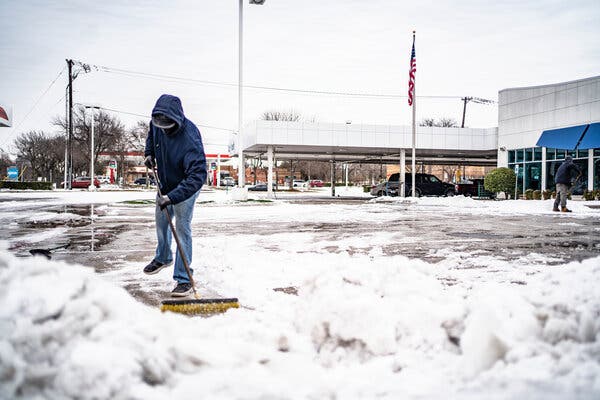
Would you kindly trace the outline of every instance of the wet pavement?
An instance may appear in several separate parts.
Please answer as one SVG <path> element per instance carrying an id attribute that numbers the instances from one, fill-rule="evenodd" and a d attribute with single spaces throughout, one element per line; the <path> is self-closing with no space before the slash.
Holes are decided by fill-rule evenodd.
<path id="1" fill-rule="evenodd" d="M 194 237 L 235 240 L 237 234 L 260 233 L 262 248 L 275 252 L 281 251 L 279 236 L 290 232 L 307 234 L 317 246 L 308 251 L 336 253 L 367 254 L 375 248 L 369 239 L 384 232 L 390 240 L 378 245 L 385 255 L 402 255 L 434 263 L 443 259 L 450 251 L 504 260 L 517 260 L 532 253 L 547 256 L 546 264 L 551 265 L 573 260 L 580 260 L 600 255 L 600 226 L 598 218 L 580 218 L 575 215 L 474 215 L 453 213 L 442 207 L 397 203 L 370 203 L 364 198 L 321 198 L 297 196 L 283 201 L 298 207 L 306 206 L 313 213 L 316 207 L 344 207 L 348 213 L 360 208 L 362 219 L 355 221 L 334 221 L 316 218 L 306 222 L 276 214 L 276 224 L 272 219 L 260 220 L 261 207 L 274 207 L 273 203 L 237 205 L 232 214 L 232 205 L 203 202 L 206 212 L 203 217 L 195 217 L 193 227 Z M 9 243 L 9 251 L 26 258 L 32 249 L 48 249 L 53 259 L 86 265 L 116 281 L 141 301 L 154 306 L 168 295 L 169 286 L 163 281 L 141 280 L 143 266 L 153 258 L 155 244 L 154 223 L 154 207 L 152 202 L 57 206 L 49 205 L 39 206 L 29 200 L 30 207 L 21 207 L 13 213 L 0 212 L 0 239 Z M 345 239 L 365 238 L 363 243 L 351 246 L 340 245 Z M 218 296 L 200 283 L 199 288 L 203 293 Z M 217 217 L 221 211 L 228 211 L 229 218 L 221 219 Z M 476 264 L 466 261 L 463 268 L 477 268 Z M 29 217 L 40 212 L 46 216 L 40 219 Z"/>

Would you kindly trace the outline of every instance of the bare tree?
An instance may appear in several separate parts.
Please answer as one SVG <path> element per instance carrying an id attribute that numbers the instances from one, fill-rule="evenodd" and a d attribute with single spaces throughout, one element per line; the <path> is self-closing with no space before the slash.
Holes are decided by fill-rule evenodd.
<path id="1" fill-rule="evenodd" d="M 29 165 L 29 170 L 25 176 L 30 179 L 34 179 L 41 177 L 51 181 L 56 181 L 60 179 L 60 172 L 64 167 L 64 148 L 65 144 L 63 136 L 52 136 L 42 131 L 32 131 L 21 134 L 15 141 L 15 145 L 18 153 L 18 160 Z"/>
<path id="2" fill-rule="evenodd" d="M 8 173 L 7 168 L 14 165 L 14 162 L 6 152 L 2 150 L 0 150 L 0 178 L 4 178 Z"/>
<path id="3" fill-rule="evenodd" d="M 434 118 L 423 118 L 420 123 L 419 121 L 419 126 L 421 126 L 432 127 L 437 126 Z"/>
<path id="4" fill-rule="evenodd" d="M 262 113 L 261 118 L 262 120 L 273 121 L 286 121 L 297 122 L 302 120 L 301 115 L 294 110 L 286 111 L 269 110 Z"/>
<path id="5" fill-rule="evenodd" d="M 94 165 L 97 166 L 99 154 L 111 150 L 122 137 L 125 133 L 125 128 L 121 121 L 116 117 L 111 115 L 101 109 L 100 111 L 94 114 Z M 85 108 L 82 106 L 74 109 L 73 118 L 73 138 L 74 142 L 73 151 L 73 167 L 75 171 L 87 171 L 89 166 L 90 154 L 91 124 L 90 118 L 86 118 Z M 53 121 L 54 125 L 61 127 L 64 131 L 66 128 L 66 119 L 57 116 Z"/>
<path id="6" fill-rule="evenodd" d="M 425 118 L 420 121 L 422 122 L 419 122 L 419 126 L 433 127 L 458 127 L 457 123 L 454 119 L 445 117 L 436 121 L 434 118 Z"/>
<path id="7" fill-rule="evenodd" d="M 143 152 L 145 148 L 145 143 L 149 128 L 149 123 L 144 120 L 139 120 L 132 128 L 123 131 L 123 134 L 116 137 L 110 149 L 115 155 L 118 161 L 119 171 L 119 175 L 125 180 L 125 174 L 131 165 L 127 157 L 128 153 L 132 151 L 135 152 Z"/>
<path id="8" fill-rule="evenodd" d="M 440 118 L 438 123 L 440 127 L 458 127 L 458 126 L 457 122 L 453 119 L 451 118 Z"/>

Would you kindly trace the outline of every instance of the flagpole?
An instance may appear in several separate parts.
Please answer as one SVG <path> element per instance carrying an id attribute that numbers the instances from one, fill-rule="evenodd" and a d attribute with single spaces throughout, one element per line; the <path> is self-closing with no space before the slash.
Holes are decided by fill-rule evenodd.
<path id="1" fill-rule="evenodd" d="M 416 197 L 416 148 L 415 150 L 416 142 L 416 80 L 415 78 L 413 85 L 412 113 L 412 151 L 411 162 L 412 196 L 413 198 Z M 413 48 L 414 50 L 415 37 L 416 31 L 413 31 Z"/>

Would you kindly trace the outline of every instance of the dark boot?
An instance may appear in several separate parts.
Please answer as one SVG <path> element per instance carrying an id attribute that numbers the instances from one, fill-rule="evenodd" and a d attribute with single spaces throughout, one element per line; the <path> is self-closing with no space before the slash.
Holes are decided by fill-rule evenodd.
<path id="1" fill-rule="evenodd" d="M 562 207 L 561 210 L 561 212 L 572 212 L 572 211 L 566 208 L 567 207 Z"/>
<path id="2" fill-rule="evenodd" d="M 158 273 L 161 270 L 171 265 L 170 263 L 166 264 L 161 263 L 155 260 L 152 260 L 143 270 L 144 273 L 150 275 Z"/>
<path id="3" fill-rule="evenodd" d="M 171 295 L 173 297 L 185 297 L 192 293 L 193 291 L 191 283 L 178 283 L 176 287 L 172 290 Z"/>
<path id="4" fill-rule="evenodd" d="M 560 211 L 558 207 L 556 206 L 554 206 L 552 211 L 557 212 L 559 212 Z"/>

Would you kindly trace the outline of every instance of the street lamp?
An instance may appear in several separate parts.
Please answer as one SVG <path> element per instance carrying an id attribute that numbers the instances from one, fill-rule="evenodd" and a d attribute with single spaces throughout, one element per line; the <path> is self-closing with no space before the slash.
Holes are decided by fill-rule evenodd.
<path id="1" fill-rule="evenodd" d="M 238 187 L 245 187 L 245 168 L 243 154 L 242 128 L 243 108 L 243 73 L 242 75 L 243 65 L 243 0 L 239 0 L 239 23 L 238 25 L 239 29 L 238 48 L 239 52 L 238 57 L 239 64 L 238 65 L 238 72 L 239 76 L 238 83 L 238 139 L 238 156 L 239 160 L 238 179 Z M 249 0 L 249 4 L 261 5 L 265 3 L 265 0 Z"/>
<path id="2" fill-rule="evenodd" d="M 101 107 L 97 105 L 84 105 L 86 111 L 88 108 L 92 110 L 91 115 L 91 122 L 90 155 L 90 182 L 89 191 L 95 191 L 94 178 L 95 173 L 94 170 L 94 109 L 100 109 Z"/>

